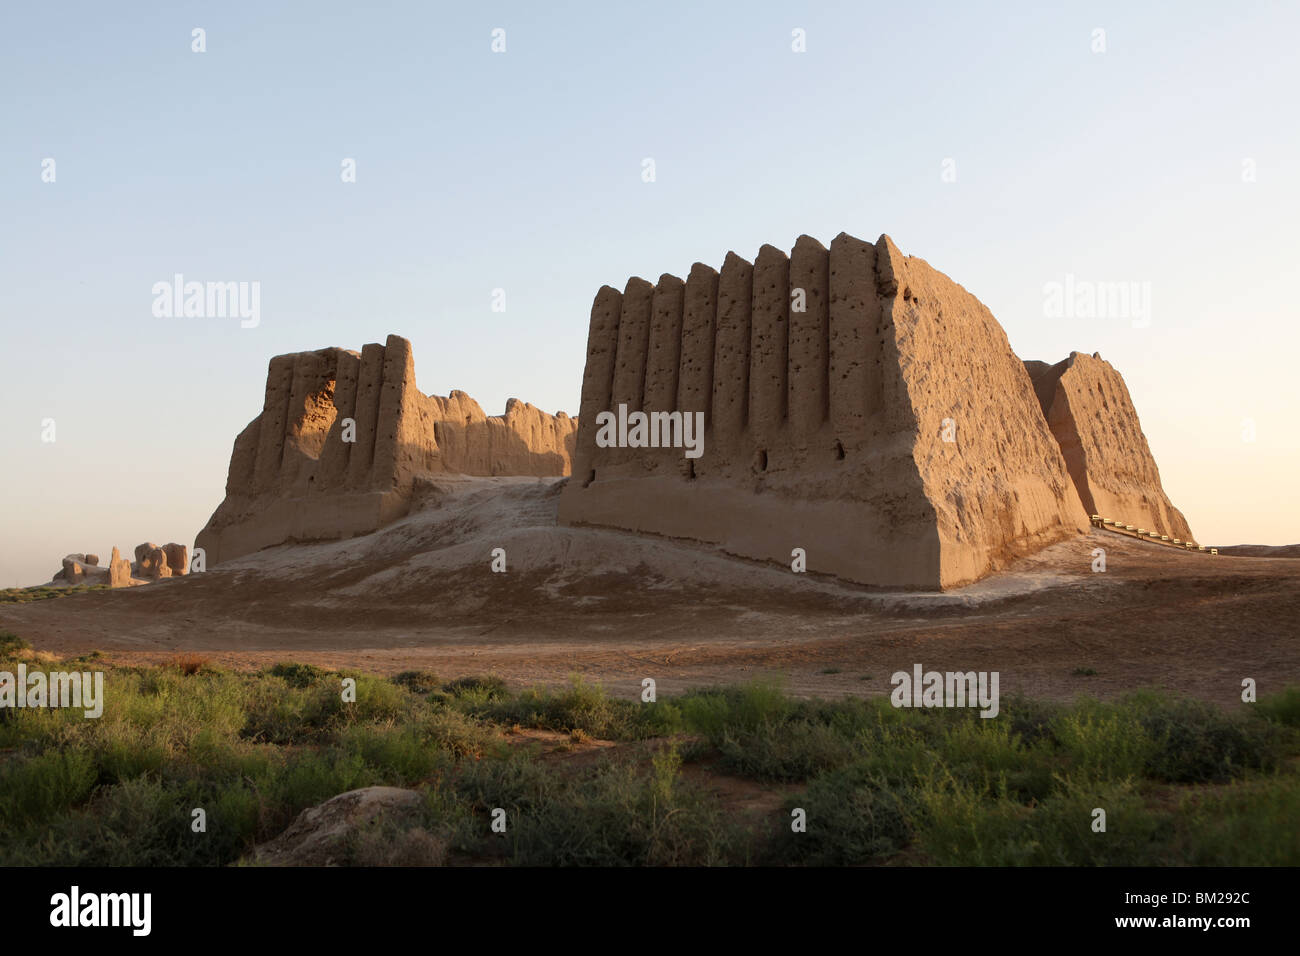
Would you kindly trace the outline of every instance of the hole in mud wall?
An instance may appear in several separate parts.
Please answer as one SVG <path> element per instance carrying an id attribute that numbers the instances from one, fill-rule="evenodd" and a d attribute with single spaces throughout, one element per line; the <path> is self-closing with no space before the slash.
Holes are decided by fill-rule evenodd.
<path id="1" fill-rule="evenodd" d="M 845 450 L 841 441 L 836 440 L 833 447 L 835 459 L 841 461 L 845 459 Z"/>
<path id="2" fill-rule="evenodd" d="M 596 476 L 596 471 L 593 469 L 589 471 L 588 476 L 584 482 L 583 485 L 584 488 L 590 485 L 595 480 Z"/>
<path id="3" fill-rule="evenodd" d="M 754 464 L 754 469 L 758 472 L 766 472 L 768 465 L 768 455 L 765 449 L 760 449 L 755 453 Z"/>
<path id="4" fill-rule="evenodd" d="M 695 461 L 687 459 L 686 464 L 686 476 L 687 480 L 692 480 L 696 479 Z"/>

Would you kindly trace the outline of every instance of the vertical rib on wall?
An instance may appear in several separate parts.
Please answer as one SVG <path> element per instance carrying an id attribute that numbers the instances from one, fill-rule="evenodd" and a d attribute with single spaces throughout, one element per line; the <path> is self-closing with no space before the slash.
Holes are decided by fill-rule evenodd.
<path id="1" fill-rule="evenodd" d="M 254 487 L 258 492 L 274 489 L 278 485 L 282 458 L 289 403 L 291 396 L 296 355 L 282 355 L 272 359 L 269 365 L 261 428 L 255 466 Z"/>
<path id="2" fill-rule="evenodd" d="M 715 330 L 717 321 L 719 276 L 717 270 L 696 262 L 688 275 L 684 291 L 684 309 L 681 338 L 681 368 L 678 385 L 677 406 L 685 416 L 703 413 L 707 433 L 713 426 L 711 411 L 714 375 Z M 696 474 L 696 459 L 680 464 L 681 471 L 689 477 Z"/>
<path id="3" fill-rule="evenodd" d="M 619 335 L 619 325 L 623 294 L 609 286 L 603 286 L 597 293 L 591 311 L 586 361 L 582 388 L 573 474 L 575 480 L 581 483 L 590 479 L 595 457 L 594 439 L 596 427 L 595 419 L 599 411 L 610 409 Z"/>
<path id="4" fill-rule="evenodd" d="M 867 420 L 878 405 L 880 351 L 876 337 L 880 313 L 875 274 L 875 250 L 872 244 L 842 233 L 832 241 L 829 252 L 830 307 L 829 312 L 829 401 L 832 432 L 847 450 L 861 447 L 867 436 Z"/>
<path id="5" fill-rule="evenodd" d="M 790 257 L 790 301 L 788 398 L 789 422 L 794 442 L 800 457 L 807 453 L 807 445 L 817 434 L 828 413 L 828 387 L 829 253 L 822 243 L 804 234 L 797 241 Z M 796 290 L 802 290 L 803 311 L 795 311 Z"/>
<path id="6" fill-rule="evenodd" d="M 689 274 L 684 291 L 684 311 L 681 346 L 682 362 L 678 393 L 678 406 L 685 412 L 705 412 L 707 421 L 711 410 L 713 385 L 715 334 L 718 304 L 719 275 L 717 271 L 700 263 L 696 263 Z"/>
<path id="7" fill-rule="evenodd" d="M 681 361 L 681 334 L 685 286 L 680 278 L 666 274 L 660 278 L 653 297 L 652 313 L 653 317 L 649 339 L 649 353 L 642 409 L 672 411 L 676 404 L 677 383 Z"/>
<path id="8" fill-rule="evenodd" d="M 718 284 L 712 420 L 708 438 L 711 450 L 707 456 L 696 463 L 698 473 L 723 470 L 731 459 L 739 453 L 741 437 L 746 425 L 748 414 L 751 312 L 753 281 L 753 265 L 733 252 L 728 252 L 722 268 Z"/>
<path id="9" fill-rule="evenodd" d="M 752 320 L 750 350 L 749 417 L 750 436 L 757 452 L 767 456 L 767 466 L 786 465 L 782 441 L 786 416 L 788 359 L 789 257 L 772 245 L 763 245 L 755 261 L 753 279 Z M 760 461 L 757 467 L 764 471 L 764 463 Z"/>
<path id="10" fill-rule="evenodd" d="M 408 458 L 410 449 L 404 445 L 401 433 L 408 387 L 412 387 L 414 382 L 414 367 L 410 344 L 406 339 L 389 335 L 384 350 L 383 375 L 375 434 L 371 483 L 378 487 L 388 487 L 396 484 L 400 469 L 399 462 Z"/>
<path id="11" fill-rule="evenodd" d="M 681 336 L 683 317 L 685 285 L 680 278 L 664 273 L 656 287 L 652 302 L 652 319 L 648 344 L 647 367 L 642 410 L 672 412 L 676 410 L 678 381 L 681 364 Z M 645 459 L 650 471 L 657 471 L 664 467 L 676 472 L 676 465 L 662 454 Z"/>
<path id="12" fill-rule="evenodd" d="M 374 457 L 385 359 L 385 347 L 373 342 L 363 347 L 359 367 L 356 401 L 356 441 L 349 456 L 347 487 L 353 490 L 362 490 L 369 486 Z"/>
<path id="13" fill-rule="evenodd" d="M 647 355 L 655 289 L 648 281 L 635 276 L 628 281 L 624 291 L 619 326 L 618 348 L 609 411 L 617 412 L 619 404 L 626 405 L 629 413 L 642 407 L 646 375 Z M 624 448 L 598 449 L 597 460 L 599 468 L 603 462 L 606 468 L 620 469 L 629 462 L 635 469 L 639 461 L 644 468 L 644 459 L 639 454 L 628 454 Z"/>

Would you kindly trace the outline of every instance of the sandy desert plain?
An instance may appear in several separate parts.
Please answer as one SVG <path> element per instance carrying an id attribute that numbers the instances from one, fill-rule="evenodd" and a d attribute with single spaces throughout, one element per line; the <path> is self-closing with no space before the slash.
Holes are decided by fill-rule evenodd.
<path id="1" fill-rule="evenodd" d="M 72 656 L 98 649 L 113 661 L 161 663 L 183 653 L 203 654 L 221 666 L 253 670 L 287 658 L 332 668 L 351 667 L 386 675 L 419 668 L 450 678 L 491 672 L 518 684 L 558 684 L 578 673 L 634 700 L 647 676 L 665 693 L 764 677 L 782 677 L 791 693 L 815 696 L 888 694 L 890 675 L 918 662 L 944 670 L 999 670 L 1002 691 L 1065 701 L 1080 693 L 1108 697 L 1143 687 L 1164 687 L 1227 706 L 1240 706 L 1241 678 L 1257 675 L 1272 684 L 1300 683 L 1295 627 L 1300 618 L 1300 563 L 1296 559 L 1183 553 L 1098 530 L 1051 546 L 977 583 L 944 592 L 883 591 L 722 555 L 705 546 L 604 529 L 558 527 L 554 518 L 557 478 L 444 478 L 424 509 L 368 535 L 342 541 L 272 547 L 197 574 L 136 588 L 95 591 L 54 600 L 0 606 L 0 624 L 45 651 Z M 506 548 L 508 572 L 491 572 L 491 550 Z M 1107 548 L 1107 572 L 1093 573 L 1091 551 Z"/>

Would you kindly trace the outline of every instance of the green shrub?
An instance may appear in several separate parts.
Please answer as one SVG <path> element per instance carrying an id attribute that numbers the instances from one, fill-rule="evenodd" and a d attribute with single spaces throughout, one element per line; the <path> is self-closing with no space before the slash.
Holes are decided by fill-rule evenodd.
<path id="1" fill-rule="evenodd" d="M 911 838 L 906 809 L 909 796 L 906 789 L 897 788 L 876 774 L 868 763 L 856 763 L 821 775 L 810 784 L 806 793 L 787 802 L 789 813 L 801 808 L 805 813 L 806 832 L 794 832 L 790 816 L 783 822 L 774 843 L 773 852 L 778 861 L 820 866 L 863 864 L 884 859 L 902 850 Z"/>
<path id="2" fill-rule="evenodd" d="M 599 684 L 591 684 L 575 674 L 565 689 L 553 692 L 538 688 L 529 688 L 515 696 L 489 700 L 480 695 L 461 697 L 456 704 L 475 717 L 507 725 L 515 724 L 569 733 L 579 731 L 591 737 L 609 740 L 636 740 L 679 732 L 684 725 L 680 708 L 670 702 L 642 703 L 639 699 L 633 700 L 610 698 Z"/>
<path id="3" fill-rule="evenodd" d="M 1058 717 L 1068 709 L 1063 705 L 1055 702 L 1033 699 L 1017 693 L 1005 696 L 1001 699 L 998 721 L 1007 722 L 1012 733 L 1028 744 L 1041 740 L 1053 740 L 1053 728 Z"/>
<path id="4" fill-rule="evenodd" d="M 927 785 L 918 788 L 911 818 L 918 844 L 928 863 L 965 866 L 1160 865 L 1166 861 L 1164 852 L 1174 832 L 1169 813 L 1147 807 L 1130 781 L 1086 785 L 1063 780 L 1061 789 L 1033 808 L 1001 797 L 990 798 L 975 788 L 936 774 Z M 1093 831 L 1094 809 L 1105 810 L 1106 832 Z"/>
<path id="5" fill-rule="evenodd" d="M 30 650 L 30 644 L 25 640 L 12 632 L 0 631 L 0 658 L 11 657 L 22 651 Z"/>
<path id="6" fill-rule="evenodd" d="M 441 685 L 438 677 L 431 672 L 418 670 L 407 670 L 394 675 L 390 680 L 395 684 L 405 688 L 412 693 L 423 696 L 438 690 Z"/>
<path id="7" fill-rule="evenodd" d="M 246 717 L 241 733 L 248 738 L 275 744 L 289 744 L 323 739 L 344 708 L 340 688 L 322 684 L 298 688 L 278 682 L 260 681 L 249 687 Z"/>
<path id="8" fill-rule="evenodd" d="M 793 706 L 776 681 L 757 679 L 739 687 L 717 688 L 691 692 L 679 699 L 678 704 L 682 711 L 685 724 L 689 729 L 719 740 L 725 732 L 756 731 L 762 726 L 778 724 L 789 717 Z"/>
<path id="9" fill-rule="evenodd" d="M 532 688 L 512 695 L 499 678 L 468 678 L 431 693 L 433 675 L 413 671 L 388 680 L 288 664 L 257 674 L 106 665 L 104 715 L 93 721 L 68 708 L 6 709 L 0 721 L 0 865 L 224 865 L 244 859 L 254 845 L 279 834 L 302 810 L 358 787 L 380 784 L 422 788 L 427 801 L 417 820 L 363 829 L 348 859 L 379 865 L 442 862 L 449 852 L 472 862 L 625 865 L 745 863 L 1024 865 L 1298 865 L 1300 856 L 1295 820 L 1300 813 L 1299 689 L 1288 688 L 1236 713 L 1150 691 L 1113 702 L 1045 703 L 1009 695 L 997 719 L 982 719 L 975 710 L 893 708 L 887 699 L 793 700 L 770 682 L 697 691 L 652 703 L 614 696 L 578 677 L 556 690 Z M 807 832 L 795 834 L 781 811 L 729 815 L 725 796 L 706 776 L 714 767 L 754 779 L 807 782 L 785 808 L 807 811 Z M 502 734 L 513 723 L 616 741 L 666 740 L 570 759 Z M 506 836 L 490 833 L 489 814 L 499 806 L 509 814 Z M 207 812 L 208 832 L 192 832 L 192 810 Z M 1092 831 L 1093 809 L 1107 810 L 1106 833 Z M 356 679 L 356 701 L 343 703 L 341 681 Z M 683 759 L 717 758 L 682 775 Z"/>
<path id="10" fill-rule="evenodd" d="M 1257 703 L 1251 708 L 1257 715 L 1275 723 L 1293 728 L 1300 728 L 1300 686 L 1291 685 L 1278 692 L 1260 697 Z"/>
<path id="11" fill-rule="evenodd" d="M 1300 789 L 1294 776 L 1275 776 L 1255 780 L 1239 781 L 1210 793 L 1184 795 L 1180 804 L 1180 843 L 1179 862 L 1200 866 L 1300 866 L 1300 828 L 1295 824 L 1300 818 Z"/>
<path id="12" fill-rule="evenodd" d="M 28 865 L 87 866 L 129 866 L 134 867 L 220 865 L 231 862 L 252 845 L 258 814 L 257 797 L 239 782 L 221 791 L 204 791 L 194 783 L 165 783 L 152 779 L 138 779 L 101 791 L 87 810 L 70 813 L 53 821 L 47 829 L 24 845 L 22 858 L 4 861 Z M 193 832 L 193 810 L 200 807 L 206 814 L 206 832 Z"/>
<path id="13" fill-rule="evenodd" d="M 359 755 L 367 767 L 373 771 L 379 781 L 387 785 L 408 786 L 430 777 L 440 768 L 451 763 L 446 753 L 431 743 L 418 726 L 359 724 L 344 729 L 339 736 L 339 746 L 346 753 Z"/>
<path id="14" fill-rule="evenodd" d="M 455 712 L 439 712 L 426 717 L 418 727 L 423 741 L 454 757 L 481 757 L 497 744 L 497 735 L 465 715 Z"/>
<path id="15" fill-rule="evenodd" d="M 0 827 L 7 829 L 40 822 L 85 801 L 94 789 L 98 776 L 93 759 L 88 754 L 77 751 L 52 751 L 24 760 L 8 761 L 0 765 Z"/>
<path id="16" fill-rule="evenodd" d="M 329 747 L 318 751 L 296 755 L 274 769 L 265 792 L 267 809 L 273 830 L 283 829 L 301 810 L 317 805 L 334 796 L 380 782 L 380 775 L 366 764 L 365 758 L 359 753 Z"/>
<path id="17" fill-rule="evenodd" d="M 1138 777 L 1157 754 L 1159 742 L 1152 740 L 1144 726 L 1134 714 L 1096 705 L 1090 702 L 1082 702 L 1073 710 L 1058 717 L 1053 726 L 1053 734 L 1070 762 L 1070 772 L 1084 779 L 1113 780 Z"/>
<path id="18" fill-rule="evenodd" d="M 343 704 L 340 713 L 341 719 L 346 722 L 369 722 L 401 719 L 409 713 L 412 705 L 409 697 L 400 689 L 390 682 L 374 676 L 348 674 L 356 680 L 356 702 Z M 331 689 L 341 699 L 341 686 Z"/>
<path id="19" fill-rule="evenodd" d="M 1156 747 L 1145 768 L 1146 775 L 1156 779 L 1177 783 L 1224 782 L 1250 770 L 1269 770 L 1279 764 L 1281 738 L 1273 724 L 1251 720 L 1244 714 L 1228 714 L 1208 703 L 1188 698 L 1175 698 L 1152 692 L 1144 692 L 1127 697 L 1119 706 L 1134 715 Z"/>
<path id="20" fill-rule="evenodd" d="M 777 725 L 762 725 L 755 729 L 734 733 L 725 730 L 716 744 L 722 758 L 722 766 L 731 772 L 758 780 L 804 780 L 821 771 L 840 767 L 851 761 L 858 752 L 854 744 L 827 725 L 803 720 Z"/>
<path id="21" fill-rule="evenodd" d="M 508 686 L 503 678 L 493 675 L 460 677 L 445 684 L 443 690 L 452 697 L 482 702 L 500 700 L 508 696 Z"/>
<path id="22" fill-rule="evenodd" d="M 711 865 L 727 862 L 735 841 L 734 831 L 709 795 L 679 779 L 680 760 L 673 750 L 657 753 L 648 774 L 631 765 L 605 759 L 579 777 L 542 790 L 535 804 L 529 810 L 508 812 L 506 840 L 513 863 L 528 866 L 622 866 Z"/>
<path id="23" fill-rule="evenodd" d="M 273 665 L 268 671 L 271 675 L 282 679 L 292 687 L 306 688 L 320 681 L 325 677 L 326 673 L 323 669 L 310 664 L 290 662 L 281 662 Z"/>

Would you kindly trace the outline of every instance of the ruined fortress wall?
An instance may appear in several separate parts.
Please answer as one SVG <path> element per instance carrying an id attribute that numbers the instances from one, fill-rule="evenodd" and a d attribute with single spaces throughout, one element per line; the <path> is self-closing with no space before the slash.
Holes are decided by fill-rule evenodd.
<path id="1" fill-rule="evenodd" d="M 416 386 L 412 349 L 408 340 L 390 335 L 384 345 L 367 344 L 360 353 L 336 348 L 278 356 L 270 361 L 262 412 L 235 438 L 224 500 L 195 541 L 206 550 L 209 566 L 284 541 L 339 538 L 369 532 L 407 513 L 416 479 L 427 474 L 560 476 L 569 472 L 576 441 L 576 421 L 563 413 L 553 416 L 512 398 L 502 416 L 487 416 L 471 397 L 455 390 L 447 398 L 423 395 Z M 353 419 L 355 442 L 344 441 L 343 430 L 346 419 Z"/>
<path id="2" fill-rule="evenodd" d="M 709 542 L 739 556 L 790 563 L 792 548 L 806 549 L 808 568 L 876 586 L 948 587 L 974 579 L 1018 554 L 1087 528 L 1087 521 L 1056 445 L 1042 420 L 1028 376 L 993 317 L 975 298 L 919 260 L 906 259 L 885 236 L 874 245 L 841 233 L 829 247 L 801 236 L 790 255 L 766 245 L 752 264 L 730 252 L 719 273 L 697 262 L 686 282 L 664 275 L 656 286 L 634 277 L 623 291 L 602 287 L 592 307 L 574 476 L 559 498 L 561 524 L 592 524 Z M 678 448 L 600 448 L 595 441 L 600 411 L 662 409 L 676 377 L 675 411 L 705 411 L 704 453 L 692 461 Z M 960 423 L 956 445 L 942 443 L 940 422 L 950 416 Z"/>
<path id="3" fill-rule="evenodd" d="M 1097 356 L 1076 352 L 1055 365 L 1032 361 L 1025 362 L 1047 422 L 1060 447 L 1083 504 L 1090 514 L 1096 514 L 1188 541 L 1193 536 L 1185 517 L 1170 501 L 1162 488 L 1159 473 L 1123 378 L 1109 363 Z"/>

